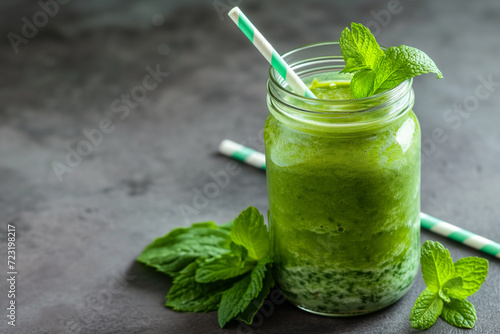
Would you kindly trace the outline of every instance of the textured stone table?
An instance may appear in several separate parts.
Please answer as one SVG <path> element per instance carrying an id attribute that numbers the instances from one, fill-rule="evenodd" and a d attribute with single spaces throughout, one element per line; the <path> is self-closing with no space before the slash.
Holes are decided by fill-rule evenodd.
<path id="1" fill-rule="evenodd" d="M 6 37 L 0 49 L 0 197 L 2 277 L 6 274 L 7 224 L 15 225 L 17 233 L 17 318 L 15 329 L 6 325 L 7 287 L 5 279 L 0 281 L 0 333 L 238 333 L 237 322 L 222 330 L 217 327 L 216 314 L 179 314 L 163 307 L 164 297 L 171 283 L 167 277 L 133 261 L 148 242 L 189 221 L 227 221 L 251 204 L 266 212 L 267 198 L 264 172 L 242 165 L 240 173 L 200 210 L 183 215 L 180 208 L 192 207 L 196 189 L 200 190 L 211 181 L 210 173 L 225 169 L 230 160 L 216 153 L 219 142 L 225 138 L 248 143 L 261 150 L 259 135 L 268 112 L 265 106 L 267 63 L 224 15 L 220 16 L 214 6 L 224 11 L 224 1 L 184 2 L 183 6 L 164 1 L 147 1 L 135 4 L 113 1 L 98 6 L 98 1 L 69 3 L 15 54 Z M 500 241 L 500 110 L 500 38 L 500 3 L 496 1 L 403 1 L 396 7 L 385 1 L 354 1 L 338 3 L 323 1 L 249 1 L 240 5 L 280 52 L 309 43 L 338 39 L 341 30 L 353 20 L 371 26 L 382 45 L 408 44 L 426 51 L 444 72 L 445 80 L 436 80 L 430 75 L 419 78 L 413 83 L 417 98 L 415 109 L 421 122 L 423 135 L 422 210 L 479 234 Z M 250 329 L 257 333 L 413 333 L 408 320 L 411 307 L 424 285 L 420 275 L 409 293 L 399 302 L 383 311 L 355 318 L 329 318 L 308 314 L 287 303 L 276 306 L 272 315 Z M 437 240 L 449 248 L 453 257 L 484 256 L 490 261 L 490 273 L 482 289 L 470 299 L 477 307 L 478 319 L 474 333 L 500 333 L 500 261 L 423 230 L 422 240 Z M 2 34 L 21 31 L 21 16 L 33 17 L 37 4 L 26 7 L 10 2 L 2 10 Z M 58 164 L 61 183 L 53 169 L 53 161 L 66 164 L 67 147 L 87 154 L 80 161 L 74 156 L 65 170 Z M 440 320 L 426 333 L 463 333 Z M 82 144 L 85 131 L 99 128 L 107 132 L 101 137 L 94 132 L 94 145 Z M 480 89 L 482 100 L 475 97 L 477 87 L 490 77 L 496 83 Z M 143 80 L 158 67 L 162 74 Z M 136 97 L 125 103 L 128 93 Z"/>

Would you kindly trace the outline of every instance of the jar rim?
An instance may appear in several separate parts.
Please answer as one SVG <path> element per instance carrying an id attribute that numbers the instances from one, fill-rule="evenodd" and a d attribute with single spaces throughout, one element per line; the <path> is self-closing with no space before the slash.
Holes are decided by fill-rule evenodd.
<path id="1" fill-rule="evenodd" d="M 368 97 L 357 99 L 339 99 L 335 100 L 311 98 L 299 95 L 290 90 L 284 78 L 281 77 L 275 69 L 271 67 L 269 71 L 269 78 L 267 82 L 267 103 L 271 114 L 281 122 L 298 130 L 318 133 L 322 132 L 326 135 L 353 135 L 360 132 L 369 132 L 388 125 L 407 114 L 412 109 L 414 101 L 414 95 L 412 87 L 412 79 L 405 80 L 396 87 Z M 338 73 L 345 65 L 338 42 L 323 42 L 303 46 L 284 53 L 283 58 L 296 73 L 301 78 L 323 77 L 327 80 L 331 73 Z"/>
<path id="2" fill-rule="evenodd" d="M 413 79 L 411 78 L 404 81 L 397 86 L 385 91 L 367 97 L 355 99 L 318 99 L 300 95 L 286 88 L 287 86 L 286 82 L 272 66 L 269 67 L 268 92 L 273 93 L 270 88 L 272 87 L 285 96 L 289 97 L 306 104 L 310 103 L 316 106 L 320 100 L 322 105 L 331 107 L 347 105 L 351 106 L 350 110 L 346 111 L 330 110 L 325 110 L 317 111 L 300 108 L 288 101 L 280 101 L 291 107 L 310 113 L 333 114 L 337 115 L 342 114 L 357 114 L 361 112 L 369 112 L 378 109 L 376 101 L 383 101 L 387 103 L 404 96 L 411 90 Z M 309 44 L 293 49 L 282 54 L 283 59 L 289 58 L 299 52 L 306 51 L 315 47 L 339 45 L 339 42 L 331 41 Z M 357 110 L 352 108 L 353 105 L 361 105 L 359 106 L 371 105 L 371 108 Z M 332 55 L 328 58 L 338 59 L 345 64 L 341 55 Z M 298 64 L 302 65 L 313 58 L 301 60 Z M 295 70 L 297 63 L 288 63 L 291 68 Z M 385 51 L 386 47 L 380 47 Z M 276 94 L 272 94 L 276 98 Z M 378 104 L 380 107 L 382 104 Z"/>

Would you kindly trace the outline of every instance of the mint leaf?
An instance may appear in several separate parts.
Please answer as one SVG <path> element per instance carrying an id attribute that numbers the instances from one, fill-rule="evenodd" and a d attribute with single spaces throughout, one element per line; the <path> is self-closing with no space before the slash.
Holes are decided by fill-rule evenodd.
<path id="1" fill-rule="evenodd" d="M 380 60 L 380 58 L 384 57 L 384 53 L 381 49 L 375 38 L 368 28 L 365 27 L 361 24 L 353 23 L 351 25 L 351 32 L 347 27 L 342 31 L 339 43 L 341 47 L 343 57 L 346 64 L 345 68 L 339 73 L 353 73 L 362 70 L 369 69 L 373 69 Z"/>
<path id="2" fill-rule="evenodd" d="M 417 299 L 412 309 L 410 317 L 411 327 L 416 329 L 423 330 L 430 328 L 434 324 L 441 313 L 443 306 L 443 301 L 439 297 L 437 293 L 426 289 L 420 295 Z"/>
<path id="3" fill-rule="evenodd" d="M 257 303 L 261 302 L 257 300 L 266 283 L 265 291 L 270 290 L 273 282 L 264 279 L 266 275 L 271 275 L 271 273 L 267 271 L 266 265 L 272 261 L 268 258 L 262 258 L 252 272 L 243 277 L 240 281 L 236 282 L 231 288 L 223 293 L 222 296 L 218 312 L 218 321 L 221 328 L 228 322 L 239 315 L 251 322 L 255 313 L 251 314 L 251 311 L 248 315 L 245 311 L 255 299 Z"/>
<path id="4" fill-rule="evenodd" d="M 266 274 L 264 278 L 262 289 L 255 299 L 241 312 L 236 316 L 236 318 L 248 324 L 252 323 L 255 315 L 263 305 L 264 301 L 269 294 L 275 283 L 273 277 L 272 273 L 269 271 L 272 265 L 270 262 L 267 266 L 267 270 Z"/>
<path id="5" fill-rule="evenodd" d="M 157 270 L 173 276 L 177 275 L 182 269 L 200 257 L 216 257 L 222 254 L 229 252 L 230 242 L 230 222 L 225 226 L 218 227 L 214 222 L 194 223 L 190 228 L 178 228 L 173 230 L 163 237 L 157 239 L 147 246 L 137 259 L 138 261 L 150 266 L 155 267 Z"/>
<path id="6" fill-rule="evenodd" d="M 453 298 L 462 299 L 472 295 L 479 290 L 482 284 L 485 280 L 488 273 L 488 262 L 486 259 L 475 257 L 467 257 L 459 260 L 454 264 L 456 276 L 461 276 L 463 281 L 463 285 L 461 289 L 455 289 L 448 294 Z"/>
<path id="7" fill-rule="evenodd" d="M 463 278 L 460 276 L 449 279 L 448 281 L 443 284 L 443 289 L 445 292 L 451 290 L 461 289 L 463 286 Z"/>
<path id="8" fill-rule="evenodd" d="M 450 297 L 446 294 L 444 292 L 441 288 L 438 293 L 438 296 L 445 302 L 450 302 Z"/>
<path id="9" fill-rule="evenodd" d="M 436 73 L 438 78 L 443 78 L 443 76 L 433 61 L 422 51 L 415 48 L 403 45 L 396 47 L 391 47 L 383 51 L 378 44 L 369 29 L 360 24 L 351 23 L 351 31 L 346 27 L 342 33 L 339 41 L 346 66 L 340 73 L 355 73 L 351 81 L 351 93 L 356 98 L 362 98 L 377 94 L 395 87 L 404 81 L 418 75 L 429 73 Z"/>
<path id="10" fill-rule="evenodd" d="M 441 291 L 446 296 L 445 298 L 441 297 L 441 298 L 447 302 L 450 302 L 450 297 L 456 298 L 457 292 L 458 292 L 462 289 L 463 285 L 463 281 L 462 277 L 455 277 L 450 279 L 445 283 L 440 291 L 440 297 L 441 295 Z"/>
<path id="11" fill-rule="evenodd" d="M 441 315 L 442 319 L 454 326 L 458 327 L 469 328 L 473 328 L 477 319 L 476 311 L 473 305 L 469 301 L 465 300 L 452 299 L 450 303 L 446 303 L 443 308 Z"/>
<path id="12" fill-rule="evenodd" d="M 251 270 L 255 267 L 255 261 L 251 261 L 249 262 L 242 259 L 239 255 L 235 255 L 230 253 L 226 253 L 216 258 L 210 259 L 204 262 L 196 272 L 196 281 L 200 283 L 205 283 L 232 278 L 243 274 Z"/>
<path id="13" fill-rule="evenodd" d="M 248 252 L 248 256 L 256 260 L 260 260 L 269 254 L 270 249 L 269 234 L 266 226 L 264 223 L 264 218 L 255 207 L 250 207 L 245 210 L 235 219 L 233 227 L 230 233 L 231 240 L 236 244 L 245 247 Z"/>
<path id="14" fill-rule="evenodd" d="M 175 311 L 188 312 L 206 312 L 218 309 L 222 294 L 232 282 L 221 281 L 214 283 L 205 284 L 196 282 L 195 277 L 196 272 L 205 260 L 200 258 L 190 264 L 179 273 L 174 279 L 173 285 L 166 296 L 166 306 L 173 308 Z"/>
<path id="15" fill-rule="evenodd" d="M 234 243 L 235 242 L 231 242 L 230 247 L 232 254 L 233 254 L 240 257 L 241 258 L 245 258 L 248 256 L 248 252 L 245 247 L 242 246 Z"/>
<path id="16" fill-rule="evenodd" d="M 454 276 L 454 264 L 449 251 L 440 244 L 441 243 L 430 241 L 426 241 L 421 248 L 421 266 L 423 278 L 429 290 L 433 292 L 438 293 L 444 283 Z"/>
<path id="17" fill-rule="evenodd" d="M 385 56 L 377 66 L 375 80 L 373 84 L 372 94 L 377 94 L 395 87 L 404 81 L 415 76 L 428 73 L 436 73 L 438 78 L 443 78 L 442 74 L 432 60 L 422 51 L 412 47 L 401 45 L 402 46 L 388 48 L 384 53 Z"/>
<path id="18" fill-rule="evenodd" d="M 351 93 L 355 98 L 359 98 L 368 96 L 372 95 L 373 87 L 374 82 L 376 73 L 372 70 L 363 70 L 356 73 L 351 80 Z"/>

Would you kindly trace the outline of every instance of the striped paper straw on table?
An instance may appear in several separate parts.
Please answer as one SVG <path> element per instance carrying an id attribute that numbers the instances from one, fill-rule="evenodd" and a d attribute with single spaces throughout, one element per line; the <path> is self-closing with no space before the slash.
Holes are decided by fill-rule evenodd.
<path id="1" fill-rule="evenodd" d="M 223 140 L 219 146 L 219 152 L 224 155 L 234 158 L 236 160 L 241 161 L 247 164 L 263 170 L 267 169 L 266 168 L 265 161 L 265 155 L 261 153 L 246 147 L 235 142 L 230 140 Z"/>
<path id="2" fill-rule="evenodd" d="M 463 244 L 498 258 L 500 258 L 500 244 L 498 243 L 468 231 L 421 212 L 420 214 L 421 222 L 421 227 L 425 229 Z M 227 139 L 222 141 L 219 147 L 219 152 L 225 155 L 246 163 L 255 167 L 265 170 L 265 155 L 259 152 Z"/>
<path id="3" fill-rule="evenodd" d="M 421 227 L 428 230 L 466 245 L 496 257 L 500 259 L 500 244 L 468 231 L 421 212 L 420 216 L 421 220 Z"/>
<path id="4" fill-rule="evenodd" d="M 234 7 L 228 14 L 234 22 L 266 59 L 271 65 L 285 80 L 296 94 L 312 98 L 316 98 L 316 97 L 305 84 L 275 50 L 238 7 Z"/>

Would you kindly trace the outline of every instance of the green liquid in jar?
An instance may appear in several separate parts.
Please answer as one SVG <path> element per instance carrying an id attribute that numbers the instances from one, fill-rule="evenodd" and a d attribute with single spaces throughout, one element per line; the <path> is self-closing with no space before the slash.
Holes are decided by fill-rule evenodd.
<path id="1" fill-rule="evenodd" d="M 291 302 L 308 311 L 328 315 L 352 315 L 371 312 L 392 304 L 406 293 L 415 278 L 419 263 L 420 231 L 419 223 L 420 201 L 420 137 L 419 124 L 411 109 L 404 117 L 376 131 L 348 137 L 327 137 L 294 129 L 284 124 L 270 114 L 265 127 L 266 158 L 269 201 L 269 217 L 276 278 L 283 293 Z M 348 81 L 330 82 L 322 80 L 319 84 L 313 82 L 311 89 L 319 99 L 353 99 Z"/>

